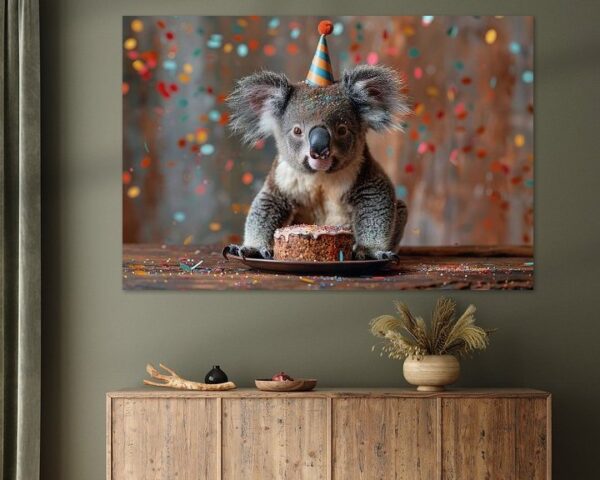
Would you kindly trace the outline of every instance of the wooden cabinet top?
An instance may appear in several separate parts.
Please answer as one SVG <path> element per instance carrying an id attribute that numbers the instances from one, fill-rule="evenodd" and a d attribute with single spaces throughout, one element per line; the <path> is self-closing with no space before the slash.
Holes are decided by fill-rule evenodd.
<path id="1" fill-rule="evenodd" d="M 551 393 L 539 390 L 523 388 L 503 388 L 451 389 L 441 392 L 419 392 L 414 389 L 403 388 L 318 388 L 309 392 L 268 392 L 260 391 L 254 388 L 240 388 L 229 391 L 189 391 L 152 388 L 145 388 L 141 389 L 129 389 L 107 392 L 108 398 L 249 398 L 297 397 L 316 398 L 356 397 L 373 398 L 383 398 L 387 397 L 406 398 L 549 398 Z"/>

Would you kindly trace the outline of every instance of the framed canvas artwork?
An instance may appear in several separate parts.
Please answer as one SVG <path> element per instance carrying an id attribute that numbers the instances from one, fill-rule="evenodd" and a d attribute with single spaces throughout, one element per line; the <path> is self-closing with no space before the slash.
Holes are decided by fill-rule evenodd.
<path id="1" fill-rule="evenodd" d="M 289 290 L 532 289 L 534 284 L 533 17 L 507 16 L 288 17 L 130 16 L 123 18 L 122 60 L 123 136 L 123 245 L 122 266 L 123 288 L 130 290 Z"/>

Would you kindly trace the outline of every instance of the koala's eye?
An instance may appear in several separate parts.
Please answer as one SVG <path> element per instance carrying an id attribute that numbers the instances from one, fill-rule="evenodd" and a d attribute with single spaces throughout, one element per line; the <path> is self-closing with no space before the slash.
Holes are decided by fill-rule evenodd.
<path id="1" fill-rule="evenodd" d="M 294 135 L 298 136 L 302 135 L 302 129 L 299 127 L 297 126 L 293 128 L 293 131 Z"/>
<path id="2" fill-rule="evenodd" d="M 345 125 L 342 124 L 337 127 L 337 135 L 340 136 L 344 136 L 348 133 L 348 129 L 346 125 Z"/>

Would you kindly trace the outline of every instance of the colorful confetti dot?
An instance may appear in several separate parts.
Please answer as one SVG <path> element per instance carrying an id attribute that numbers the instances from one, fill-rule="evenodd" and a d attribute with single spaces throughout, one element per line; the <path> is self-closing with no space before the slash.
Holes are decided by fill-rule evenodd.
<path id="1" fill-rule="evenodd" d="M 334 36 L 338 36 L 342 34 L 344 30 L 344 26 L 343 23 L 339 22 L 335 22 L 333 28 L 333 32 L 332 32 Z"/>
<path id="2" fill-rule="evenodd" d="M 214 153 L 215 149 L 215 147 L 211 144 L 203 144 L 200 150 L 203 155 L 210 155 Z"/>
<path id="3" fill-rule="evenodd" d="M 516 134 L 514 138 L 514 142 L 515 146 L 519 147 L 523 147 L 525 144 L 525 136 L 522 134 Z"/>
<path id="4" fill-rule="evenodd" d="M 517 42 L 516 41 L 512 41 L 509 45 L 509 51 L 513 54 L 517 55 L 521 53 L 522 49 L 521 45 Z"/>
<path id="5" fill-rule="evenodd" d="M 138 33 L 143 31 L 144 26 L 143 22 L 139 19 L 133 19 L 131 23 L 131 27 L 132 31 Z"/>
<path id="6" fill-rule="evenodd" d="M 185 213 L 181 211 L 178 211 L 173 214 L 173 218 L 176 222 L 180 223 L 184 222 L 186 218 L 186 214 Z"/>
<path id="7" fill-rule="evenodd" d="M 177 69 L 177 63 L 173 60 L 165 60 L 163 63 L 163 67 L 165 70 L 172 71 L 176 71 Z"/>
<path id="8" fill-rule="evenodd" d="M 277 50 L 275 46 L 271 44 L 268 44 L 264 46 L 263 50 L 265 55 L 268 56 L 274 56 L 277 52 Z"/>
<path id="9" fill-rule="evenodd" d="M 366 60 L 367 64 L 372 65 L 374 65 L 378 63 L 379 59 L 379 57 L 377 53 L 373 51 L 374 52 L 371 52 L 367 55 Z"/>
<path id="10" fill-rule="evenodd" d="M 408 56 L 411 58 L 415 58 L 419 57 L 420 53 L 419 49 L 415 47 L 411 47 L 408 51 Z"/>
<path id="11" fill-rule="evenodd" d="M 423 16 L 421 22 L 423 26 L 428 26 L 433 22 L 434 18 L 434 16 L 427 15 L 429 16 Z"/>
<path id="12" fill-rule="evenodd" d="M 242 176 L 242 183 L 245 185 L 249 185 L 253 182 L 254 178 L 253 174 L 250 172 L 245 172 Z"/>
<path id="13" fill-rule="evenodd" d="M 124 42 L 124 48 L 127 50 L 132 50 L 136 48 L 137 46 L 137 40 L 134 38 L 127 38 Z"/>
<path id="14" fill-rule="evenodd" d="M 140 73 L 147 71 L 147 68 L 144 62 L 143 61 L 138 59 L 133 62 L 132 65 L 134 69 L 135 70 Z"/>
<path id="15" fill-rule="evenodd" d="M 131 199 L 136 198 L 140 195 L 141 191 L 139 187 L 137 186 L 132 186 L 128 189 L 127 193 L 128 197 L 133 198 Z"/>
<path id="16" fill-rule="evenodd" d="M 221 47 L 222 43 L 223 36 L 220 34 L 212 34 L 210 38 L 209 38 L 207 42 L 207 46 L 212 49 L 217 49 Z"/>
<path id="17" fill-rule="evenodd" d="M 532 83 L 534 79 L 534 75 L 533 71 L 529 70 L 527 70 L 522 73 L 522 78 L 523 82 L 528 84 Z"/>
<path id="18" fill-rule="evenodd" d="M 280 22 L 279 18 L 275 17 L 273 17 L 269 22 L 268 24 L 268 28 L 271 29 L 275 29 L 279 27 L 280 23 Z"/>
<path id="19" fill-rule="evenodd" d="M 397 185 L 395 189 L 396 196 L 401 199 L 403 199 L 407 197 L 408 191 L 405 185 Z"/>
<path id="20" fill-rule="evenodd" d="M 455 38 L 457 37 L 459 32 L 459 28 L 456 26 L 452 26 L 446 31 L 447 35 L 451 38 Z"/>
<path id="21" fill-rule="evenodd" d="M 242 57 L 246 57 L 247 56 L 249 51 L 248 46 L 244 43 L 240 43 L 237 47 L 237 52 L 238 56 Z"/>
<path id="22" fill-rule="evenodd" d="M 290 31 L 290 37 L 293 39 L 298 39 L 300 35 L 301 32 L 299 28 L 297 26 Z"/>
<path id="23" fill-rule="evenodd" d="M 496 30 L 494 29 L 489 29 L 485 34 L 485 42 L 490 45 L 496 42 L 498 35 Z"/>
<path id="24" fill-rule="evenodd" d="M 217 232 L 221 230 L 222 226 L 221 223 L 217 222 L 211 222 L 209 225 L 209 230 L 213 232 Z"/>

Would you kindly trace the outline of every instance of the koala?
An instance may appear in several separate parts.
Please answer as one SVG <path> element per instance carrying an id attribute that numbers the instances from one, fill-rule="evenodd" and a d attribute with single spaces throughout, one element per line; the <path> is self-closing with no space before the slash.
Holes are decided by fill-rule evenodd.
<path id="1" fill-rule="evenodd" d="M 401 130 L 400 118 L 409 112 L 406 99 L 401 93 L 401 81 L 396 72 L 384 66 L 358 66 L 343 73 L 343 80 L 324 87 L 313 87 L 303 82 L 292 84 L 285 75 L 266 71 L 253 74 L 238 81 L 227 101 L 232 111 L 231 124 L 233 131 L 242 134 L 245 142 L 249 144 L 273 135 L 278 153 L 264 184 L 252 203 L 246 219 L 243 245 L 229 245 L 226 249 L 231 253 L 245 257 L 272 258 L 273 236 L 276 229 L 292 224 L 350 225 L 355 236 L 354 259 L 394 259 L 407 222 L 407 206 L 402 200 L 396 199 L 392 182 L 370 153 L 366 140 L 367 131 Z"/>

